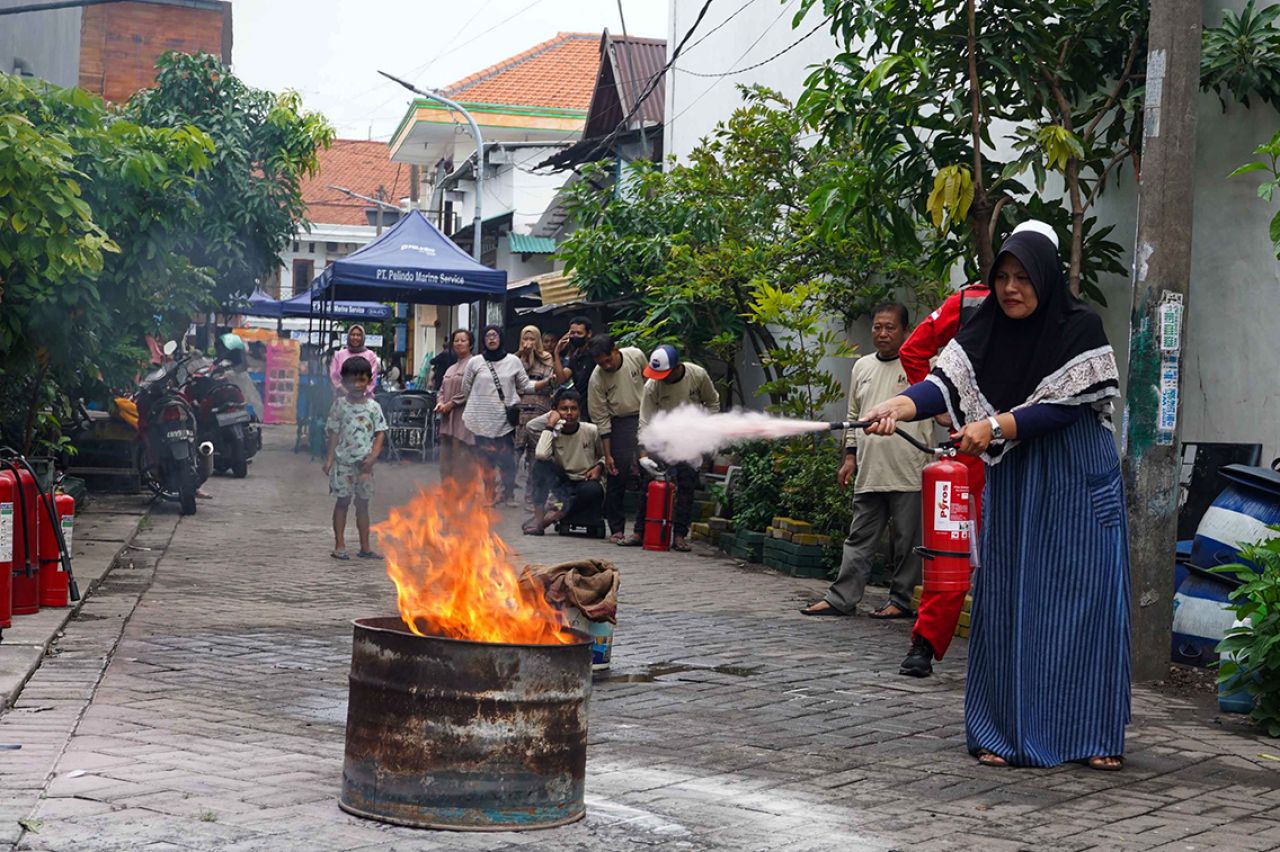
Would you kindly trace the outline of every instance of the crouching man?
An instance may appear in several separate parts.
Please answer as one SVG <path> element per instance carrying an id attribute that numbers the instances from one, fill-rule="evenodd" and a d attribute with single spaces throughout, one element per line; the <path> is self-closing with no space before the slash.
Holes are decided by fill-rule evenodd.
<path id="1" fill-rule="evenodd" d="M 527 425 L 531 432 L 541 431 L 535 449 L 535 461 L 531 471 L 532 483 L 533 516 L 522 528 L 526 535 L 544 535 L 546 528 L 575 513 L 593 510 L 598 513 L 603 509 L 604 489 L 601 479 L 605 466 L 602 442 L 596 425 L 581 422 L 581 393 L 568 388 L 557 395 L 555 408 L 543 418 L 536 418 Z"/>

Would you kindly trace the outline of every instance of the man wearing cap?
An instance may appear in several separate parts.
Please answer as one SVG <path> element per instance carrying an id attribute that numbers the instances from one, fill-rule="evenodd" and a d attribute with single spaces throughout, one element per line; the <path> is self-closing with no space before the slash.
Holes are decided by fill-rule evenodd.
<path id="1" fill-rule="evenodd" d="M 720 413 L 719 394 L 705 369 L 698 365 L 680 360 L 678 349 L 665 343 L 653 351 L 643 372 L 646 379 L 639 412 L 639 429 L 642 434 L 649 421 L 660 411 L 670 411 L 685 405 L 699 406 L 711 414 Z M 693 498 L 699 482 L 698 471 L 691 465 L 681 462 L 670 467 L 676 486 L 674 509 L 672 550 L 689 551 L 686 539 L 692 519 Z M 641 498 L 634 532 L 619 542 L 620 546 L 637 546 L 641 545 L 645 521 L 645 501 Z M 640 448 L 640 456 L 645 457 L 644 449 Z"/>
<path id="2" fill-rule="evenodd" d="M 603 454 L 608 477 L 604 512 L 611 531 L 610 541 L 616 544 L 626 539 L 625 529 L 624 496 L 627 488 L 637 476 L 639 411 L 645 384 L 643 372 L 647 362 L 644 353 L 636 347 L 619 348 L 610 335 L 600 334 L 591 338 L 587 347 L 597 366 L 589 378 L 588 393 L 589 404 L 603 444 Z"/>

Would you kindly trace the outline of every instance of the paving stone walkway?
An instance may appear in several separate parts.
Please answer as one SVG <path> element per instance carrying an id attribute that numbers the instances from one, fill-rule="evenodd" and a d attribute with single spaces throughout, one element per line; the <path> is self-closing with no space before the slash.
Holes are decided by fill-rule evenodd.
<path id="1" fill-rule="evenodd" d="M 0 723 L 0 742 L 24 743 L 22 751 L 0 752 L 0 837 L 25 850 L 684 850 L 1236 850 L 1280 849 L 1280 743 L 1263 738 L 1236 717 L 1220 717 L 1208 697 L 1162 688 L 1136 690 L 1126 771 L 1102 774 L 1074 764 L 1046 771 L 982 768 L 964 751 L 962 708 L 965 642 L 959 641 L 936 677 L 917 682 L 895 674 L 907 644 L 907 624 L 801 617 L 796 610 L 824 586 L 704 554 L 653 554 L 589 540 L 521 537 L 514 509 L 504 517 L 504 534 L 529 562 L 598 555 L 618 563 L 624 577 L 613 668 L 591 696 L 586 820 L 572 826 L 540 832 L 461 834 L 395 828 L 349 816 L 338 809 L 352 617 L 394 613 L 394 592 L 380 565 L 328 559 L 330 501 L 318 466 L 288 452 L 292 432 L 268 430 L 268 446 L 244 481 L 216 479 L 197 516 L 182 519 L 160 506 L 135 541 L 137 556 L 109 573 Z M 375 517 L 435 476 L 432 466 L 380 466 Z"/>

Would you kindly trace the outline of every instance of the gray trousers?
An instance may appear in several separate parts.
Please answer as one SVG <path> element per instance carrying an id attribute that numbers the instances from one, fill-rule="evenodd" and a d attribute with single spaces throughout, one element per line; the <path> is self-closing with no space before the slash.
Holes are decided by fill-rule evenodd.
<path id="1" fill-rule="evenodd" d="M 920 542 L 921 496 L 919 491 L 906 492 L 867 492 L 856 494 L 853 499 L 853 513 L 848 537 L 844 540 L 842 562 L 837 579 L 831 585 L 824 598 L 834 609 L 850 614 L 862 598 L 872 567 L 871 559 L 886 523 L 890 530 L 892 574 L 890 584 L 890 601 L 905 610 L 910 610 L 913 588 L 921 582 L 921 557 L 913 550 Z"/>

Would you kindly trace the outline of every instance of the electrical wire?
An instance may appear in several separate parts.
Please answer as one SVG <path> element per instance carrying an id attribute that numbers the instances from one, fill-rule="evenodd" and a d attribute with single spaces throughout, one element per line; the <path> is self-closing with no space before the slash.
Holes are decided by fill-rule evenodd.
<path id="1" fill-rule="evenodd" d="M 638 111 L 681 54 L 685 46 L 703 20 L 713 0 L 705 0 L 694 21 L 675 48 L 671 57 L 658 72 L 651 77 L 649 83 L 637 98 L 635 103 L 619 122 L 615 128 L 600 141 L 584 159 L 589 162 L 599 153 L 607 148 L 619 136 L 630 120 Z"/>
<path id="2" fill-rule="evenodd" d="M 735 60 L 735 64 L 742 61 L 768 34 L 787 12 L 794 2 L 792 0 L 785 5 L 774 19 L 766 28 Z M 716 83 L 714 82 L 676 114 L 669 117 L 664 118 L 664 124 L 669 128 L 675 120 L 686 113 L 715 88 Z M 713 78 L 718 82 L 724 76 L 717 76 Z M 771 57 L 769 61 L 777 57 Z"/>
<path id="3" fill-rule="evenodd" d="M 758 1 L 756 0 L 746 0 L 746 2 L 731 14 L 723 21 L 710 30 L 693 43 L 688 46 L 686 53 L 699 45 L 735 18 L 748 7 Z"/>
<path id="4" fill-rule="evenodd" d="M 698 78 L 719 78 L 731 76 L 756 69 L 777 59 L 793 49 L 826 26 L 830 19 L 829 17 L 819 22 L 816 26 L 786 47 L 767 58 L 751 65 L 725 72 L 711 73 L 694 72 L 674 65 L 673 69 Z"/>

